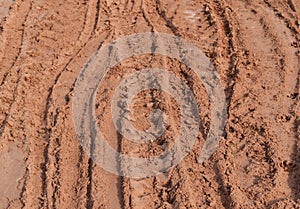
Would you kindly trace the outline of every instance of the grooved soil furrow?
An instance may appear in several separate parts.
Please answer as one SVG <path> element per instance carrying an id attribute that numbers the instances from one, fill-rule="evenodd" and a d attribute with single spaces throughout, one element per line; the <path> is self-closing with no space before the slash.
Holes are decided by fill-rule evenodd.
<path id="1" fill-rule="evenodd" d="M 300 162 L 299 150 L 300 122 L 300 4 L 298 0 L 267 0 L 261 1 L 239 0 L 158 0 L 154 1 L 138 0 L 71 0 L 59 1 L 3 0 L 0 5 L 0 208 L 39 208 L 43 209 L 80 208 L 120 208 L 124 209 L 161 208 L 299 208 Z M 212 157 L 203 163 L 198 162 L 212 122 L 212 103 L 204 84 L 186 64 L 165 55 L 151 54 L 132 56 L 111 67 L 97 89 L 93 89 L 95 96 L 94 106 L 88 110 L 90 115 L 95 115 L 95 121 L 82 121 L 82 124 L 96 124 L 108 144 L 119 153 L 140 158 L 151 158 L 174 146 L 183 122 L 177 98 L 165 91 L 150 89 L 139 92 L 132 100 L 129 119 L 134 128 L 141 131 L 150 130 L 153 120 L 156 128 L 162 123 L 166 131 L 154 140 L 143 143 L 134 143 L 129 136 L 118 132 L 117 128 L 124 127 L 123 120 L 115 127 L 112 117 L 114 109 L 111 105 L 115 91 L 124 79 L 146 68 L 158 68 L 173 73 L 192 90 L 199 109 L 200 125 L 195 143 L 187 156 L 172 168 L 156 176 L 135 178 L 113 174 L 101 167 L 98 162 L 107 161 L 116 170 L 122 173 L 139 166 L 128 166 L 126 158 L 118 156 L 108 160 L 107 150 L 100 146 L 94 130 L 79 137 L 74 125 L 77 119 L 85 115 L 78 116 L 74 100 L 78 86 L 84 77 L 78 77 L 82 69 L 88 71 L 95 52 L 114 40 L 124 36 L 145 32 L 165 33 L 181 37 L 200 49 L 209 59 L 215 68 L 225 93 L 227 105 L 226 125 L 217 150 Z M 127 42 L 115 52 L 111 47 L 110 52 L 117 60 L 130 51 L 124 45 L 128 45 L 137 52 L 145 47 Z M 187 56 L 182 45 L 176 38 L 174 49 L 166 48 L 182 57 Z M 161 40 L 151 37 L 151 52 L 160 50 Z M 169 76 L 153 86 L 170 86 L 172 82 Z M 174 152 L 169 161 L 163 163 L 164 167 L 175 162 Z M 134 85 L 129 82 L 123 96 L 129 95 L 130 87 Z M 104 53 L 96 56 L 106 61 L 108 55 Z M 161 116 L 154 115 L 159 110 L 165 114 Z M 88 94 L 87 90 L 80 94 Z"/>

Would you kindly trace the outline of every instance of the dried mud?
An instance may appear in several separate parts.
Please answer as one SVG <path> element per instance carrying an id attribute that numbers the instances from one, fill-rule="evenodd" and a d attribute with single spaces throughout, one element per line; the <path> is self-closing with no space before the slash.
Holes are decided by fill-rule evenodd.
<path id="1" fill-rule="evenodd" d="M 252 1 L 248 0 L 150 1 L 141 0 L 135 1 L 122 0 L 118 1 L 83 0 L 45 1 L 22 0 L 10 1 L 3 0 L 0 4 L 0 195 L 0 208 L 195 208 L 300 208 L 300 105 L 299 101 L 300 85 L 300 0 L 274 0 Z M 193 91 L 200 107 L 201 124 L 198 138 L 189 155 L 175 167 L 163 175 L 141 179 L 116 176 L 104 170 L 89 158 L 78 142 L 72 119 L 72 97 L 77 76 L 91 56 L 103 45 L 123 36 L 140 32 L 162 32 L 182 37 L 201 49 L 215 66 L 226 94 L 228 116 L 225 129 L 216 153 L 208 160 L 201 164 L 197 162 L 210 125 L 210 104 L 203 84 L 182 64 L 167 57 L 154 55 L 133 57 L 114 67 L 97 91 L 96 108 L 97 122 L 111 145 L 123 153 L 147 157 L 159 153 L 164 145 L 169 146 L 178 131 L 178 111 L 171 97 L 159 91 L 141 92 L 132 104 L 136 127 L 143 130 L 149 126 L 148 115 L 153 107 L 163 109 L 172 121 L 167 132 L 153 144 L 135 146 L 116 132 L 111 120 L 110 103 L 114 88 L 131 72 L 147 67 L 162 68 L 173 72 L 183 80 Z"/>

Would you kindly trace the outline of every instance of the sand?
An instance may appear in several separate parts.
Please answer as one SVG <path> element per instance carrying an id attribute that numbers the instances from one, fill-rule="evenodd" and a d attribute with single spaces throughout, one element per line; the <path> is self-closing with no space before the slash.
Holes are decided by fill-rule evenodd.
<path id="1" fill-rule="evenodd" d="M 224 0 L 132 1 L 124 0 L 116 1 L 84 0 L 44 1 L 23 0 L 9 1 L 3 0 L 0 4 L 0 193 L 0 208 L 58 208 L 132 208 L 136 209 L 153 208 L 300 208 L 300 88 L 300 0 Z M 148 54 L 129 58 L 112 67 L 95 93 L 95 109 L 96 123 L 109 144 L 117 151 L 126 155 L 147 158 L 157 155 L 167 148 L 173 145 L 180 128 L 179 110 L 173 97 L 159 90 L 149 90 L 138 93 L 132 103 L 132 125 L 139 130 L 146 130 L 150 125 L 148 118 L 152 109 L 159 109 L 166 114 L 166 132 L 153 142 L 136 144 L 117 132 L 112 120 L 111 101 L 115 90 L 122 80 L 145 68 L 160 68 L 173 73 L 185 83 L 193 92 L 199 107 L 200 128 L 194 146 L 186 157 L 172 168 L 154 176 L 135 178 L 110 173 L 89 157 L 93 153 L 87 153 L 81 145 L 73 122 L 74 116 L 73 101 L 79 74 L 95 52 L 118 38 L 144 32 L 164 33 L 181 37 L 200 49 L 214 66 L 226 96 L 226 124 L 217 149 L 211 157 L 202 163 L 198 161 L 211 125 L 211 104 L 203 82 L 186 65 L 175 59 L 162 55 Z M 120 159 L 119 166 L 123 165 Z"/>

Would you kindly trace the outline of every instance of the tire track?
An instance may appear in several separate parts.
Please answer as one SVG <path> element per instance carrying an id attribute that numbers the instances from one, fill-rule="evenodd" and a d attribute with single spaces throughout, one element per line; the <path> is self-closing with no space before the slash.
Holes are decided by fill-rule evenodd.
<path id="1" fill-rule="evenodd" d="M 56 126 L 52 126 L 52 133 L 57 133 L 56 129 L 61 129 L 63 130 L 69 127 L 61 127 L 61 124 L 71 124 L 71 120 L 73 120 L 69 117 L 71 114 L 70 109 L 68 104 L 70 100 L 74 86 L 74 81 L 80 69 L 77 65 L 83 65 L 86 61 L 84 54 L 89 53 L 90 48 L 97 45 L 96 49 L 100 47 L 103 43 L 102 40 L 104 40 L 108 37 L 109 33 L 107 35 L 98 37 L 98 38 L 91 36 L 88 37 L 88 41 L 83 45 L 87 47 L 81 48 L 71 60 L 69 60 L 68 64 L 65 68 L 60 74 L 57 78 L 56 84 L 52 88 L 53 90 L 50 96 L 51 100 L 54 101 L 51 105 L 47 116 L 48 120 L 51 120 L 53 111 L 51 109 L 60 109 L 61 117 L 65 118 L 65 122 L 56 123 Z M 90 160 L 86 157 L 81 148 L 78 144 L 75 134 L 74 134 L 71 145 L 72 145 L 73 149 L 78 150 L 77 153 L 70 148 L 70 145 L 65 145 L 58 149 L 63 150 L 67 152 L 63 155 L 67 157 L 74 154 L 78 160 L 75 162 L 78 174 L 76 183 L 74 185 L 70 185 L 77 191 L 78 199 L 76 199 L 76 205 L 81 208 L 85 208 L 87 205 L 88 198 L 86 194 L 88 193 L 88 185 L 90 185 L 90 189 L 92 189 L 91 185 L 95 182 L 88 179 L 94 178 L 89 174 L 88 169 Z M 68 173 L 66 173 L 61 175 L 61 178 L 67 178 Z M 52 138 L 55 139 L 55 134 L 53 134 Z M 60 86 L 65 86 L 62 88 L 56 88 Z M 63 189 L 64 185 L 62 187 L 58 192 L 59 192 Z M 75 130 L 70 129 L 71 133 Z M 63 138 L 59 140 L 63 142 Z M 90 190 L 91 195 L 93 190 Z M 60 194 L 60 199 L 63 198 Z M 71 71 L 68 69 L 74 69 Z M 65 166 L 59 166 L 63 168 Z M 64 160 L 62 162 L 64 165 Z"/>
<path id="2" fill-rule="evenodd" d="M 21 19 L 23 15 L 23 20 L 24 20 L 20 26 L 22 28 L 18 29 L 21 31 L 20 43 L 21 42 L 19 47 L 17 47 L 17 53 L 14 60 L 13 60 L 11 65 L 8 70 L 4 74 L 1 82 L 0 87 L 4 84 L 7 79 L 8 74 L 9 74 L 16 65 L 18 61 L 20 62 L 20 59 L 21 55 L 24 55 L 24 46 L 25 40 L 24 38 L 25 34 L 25 30 L 24 26 L 27 21 L 28 21 L 28 17 L 32 8 L 32 2 L 30 1 L 27 2 L 22 3 L 24 4 L 19 5 L 19 2 L 15 3 L 16 7 L 20 8 L 19 14 L 20 13 L 24 13 L 21 17 Z M 3 54 L 0 61 L 3 61 L 1 60 L 6 58 Z M 19 65 L 20 66 L 22 64 L 19 64 Z M 11 12 L 14 13 L 14 11 Z M 25 4 L 28 3 L 27 5 Z M 5 48 L 5 43 L 4 46 Z M 4 49 L 3 52 L 4 54 Z"/>
<path id="3" fill-rule="evenodd" d="M 281 19 L 283 19 L 287 27 L 293 34 L 297 34 L 299 33 L 297 29 L 297 28 L 293 22 L 283 15 L 283 14 L 284 13 L 277 8 L 279 7 L 273 6 L 277 4 L 273 2 L 272 3 L 268 0 L 264 0 L 265 4 L 270 8 L 271 8 L 276 15 L 277 16 Z"/>
<path id="4" fill-rule="evenodd" d="M 214 51 L 219 50 L 221 47 L 222 52 L 221 56 L 214 52 L 213 62 L 218 70 L 219 66 L 219 63 L 227 62 L 226 67 L 222 66 L 223 68 L 219 69 L 220 73 L 226 76 L 226 86 L 225 90 L 227 99 L 228 109 L 228 118 L 230 118 L 231 113 L 233 109 L 232 105 L 234 97 L 236 84 L 240 73 L 239 68 L 240 63 L 248 63 L 249 61 L 247 56 L 243 55 L 243 49 L 244 43 L 240 40 L 239 33 L 239 24 L 237 21 L 238 19 L 232 8 L 228 4 L 223 1 L 215 1 L 211 3 L 211 7 L 207 7 L 207 11 L 208 19 L 212 24 L 217 24 L 217 28 L 219 29 L 217 33 L 221 41 L 224 36 L 226 41 L 222 47 L 222 42 L 217 41 Z M 226 174 L 226 171 L 228 166 L 224 166 L 221 159 L 220 162 L 210 168 L 215 172 L 215 178 L 218 185 L 218 192 L 220 196 L 221 203 L 224 208 L 232 208 L 235 203 L 234 197 L 231 195 L 231 191 L 235 184 L 231 184 L 230 179 Z M 228 140 L 227 137 L 227 132 L 225 129 L 224 138 Z M 226 149 L 224 156 L 224 158 L 227 154 L 227 149 Z"/>
<path id="5" fill-rule="evenodd" d="M 265 153 L 265 157 L 264 158 L 270 165 L 269 178 L 273 179 L 273 182 L 276 178 L 276 176 L 284 176 L 283 173 L 279 174 L 276 172 L 277 168 L 276 169 L 277 165 L 275 158 L 276 159 L 279 154 L 280 153 L 274 153 L 274 145 L 271 143 L 270 145 L 268 142 L 264 142 L 264 146 L 262 147 Z M 270 30 L 272 26 L 267 26 L 265 21 L 261 18 L 258 22 L 261 26 L 260 26 L 264 31 L 266 33 L 265 37 L 268 37 L 275 45 L 276 46 L 276 41 L 282 40 L 282 37 L 278 38 L 273 35 L 271 30 Z M 226 200 L 227 204 L 226 203 L 226 207 L 241 207 L 239 206 L 238 205 L 238 201 L 234 201 L 237 198 L 233 198 L 236 195 L 234 194 L 234 190 L 232 191 L 236 186 L 234 183 L 231 187 L 230 185 L 231 190 L 229 193 L 231 198 L 232 198 L 234 199 L 231 199 Z M 283 80 L 283 76 L 280 70 L 282 70 L 284 63 L 279 64 L 281 63 L 280 57 L 283 57 L 282 51 L 281 53 L 279 49 L 276 51 L 276 56 L 280 58 L 273 58 L 273 60 L 278 60 L 278 66 L 282 66 L 279 69 L 278 74 L 281 81 L 280 81 L 282 84 Z M 259 8 L 256 4 L 255 9 L 247 8 L 247 12 L 248 11 L 252 10 L 256 16 L 258 14 L 256 10 Z M 240 26 L 241 25 L 243 26 L 247 25 L 251 25 L 253 27 L 254 23 L 248 24 L 241 22 Z M 239 5 L 235 3 L 233 7 L 235 7 L 234 11 L 237 11 L 236 7 Z M 272 127 L 271 129 L 275 130 L 278 128 Z M 260 41 L 261 45 L 264 41 Z M 281 47 L 277 45 L 277 49 Z M 238 191 L 242 189 L 238 188 L 237 191 Z M 277 28 L 276 33 L 278 33 L 278 29 Z M 250 46 L 252 44 L 246 44 Z M 249 16 L 247 19 L 250 20 Z M 257 32 L 260 31 L 256 29 Z M 248 34 L 246 33 L 244 31 L 244 34 Z M 256 51 L 254 50 L 249 50 L 252 51 Z M 257 16 L 261 16 L 263 15 L 259 15 Z M 242 20 L 241 18 L 238 20 Z M 268 46 L 264 47 L 267 48 Z"/>
<path id="6" fill-rule="evenodd" d="M 59 2 L 49 1 L 32 2 L 26 0 L 21 2 L 17 1 L 3 25 L 1 51 L 1 62 L 0 85 L 1 93 L 0 136 L 4 144 L 15 140 L 28 156 L 25 160 L 26 167 L 24 175 L 20 182 L 20 198 L 9 202 L 8 208 L 199 208 L 270 208 L 297 207 L 299 196 L 299 90 L 300 84 L 299 57 L 299 23 L 298 16 L 299 4 L 294 0 L 282 1 L 264 0 L 263 2 L 251 1 L 215 0 L 211 2 L 205 0 L 180 2 L 176 1 L 116 1 L 84 0 Z M 161 67 L 172 71 L 191 87 L 201 106 L 200 112 L 202 123 L 197 141 L 193 150 L 181 163 L 164 175 L 143 179 L 132 179 L 114 176 L 108 173 L 88 158 L 79 145 L 72 123 L 71 101 L 76 77 L 90 56 L 104 44 L 124 35 L 147 31 L 152 31 L 169 33 L 185 38 L 203 50 L 214 64 L 226 89 L 229 116 L 224 136 L 217 151 L 211 159 L 200 165 L 197 161 L 210 124 L 209 105 L 203 88 L 186 67 L 172 59 L 152 55 L 137 57 L 123 62 L 115 68 L 112 75 L 107 76 L 106 84 L 97 91 L 97 99 L 101 100 L 98 110 L 105 112 L 106 103 L 113 91 L 110 87 L 115 81 L 115 77 L 122 79 L 132 70 L 138 70 L 142 67 Z M 162 93 L 153 92 L 141 94 L 137 101 L 137 118 L 145 113 L 140 106 L 144 102 L 153 103 L 153 107 L 163 109 L 174 117 L 168 131 L 170 135 L 147 147 L 130 147 L 125 138 L 117 134 L 110 123 L 106 123 L 109 113 L 99 114 L 99 126 L 107 131 L 109 142 L 117 143 L 117 149 L 127 154 L 144 150 L 145 157 L 158 153 L 162 144 L 171 144 L 178 127 L 176 120 L 176 109 L 171 99 Z M 147 124 L 142 117 L 140 126 Z M 93 156 L 94 150 L 89 152 Z"/>
<path id="7" fill-rule="evenodd" d="M 185 171 L 185 170 L 189 169 L 183 164 L 176 169 L 178 173 L 172 175 L 167 177 L 167 179 L 153 178 L 133 180 L 131 179 L 127 179 L 124 184 L 125 189 L 125 204 L 126 208 L 144 207 L 142 205 L 147 205 L 150 207 L 173 207 L 186 207 L 197 208 L 197 202 L 193 196 L 192 190 L 190 190 L 188 185 L 193 181 Z M 166 12 L 161 9 L 157 13 L 158 17 L 163 14 L 163 17 L 160 17 L 166 24 L 167 27 L 171 25 L 171 29 L 168 28 L 168 30 L 175 31 L 176 35 L 182 36 L 176 31 L 176 27 L 167 16 Z M 174 197 L 161 197 L 155 195 L 159 194 L 164 194 L 173 187 Z M 190 198 L 184 195 L 175 194 L 181 190 L 189 193 Z M 174 184 L 166 184 L 167 181 L 171 181 L 171 179 L 176 179 Z M 150 203 L 148 200 L 150 199 L 155 202 L 156 203 Z M 155 4 L 156 9 L 164 7 L 163 6 L 159 7 Z M 146 5 L 150 7 L 153 5 Z M 157 97 L 160 98 L 160 96 Z"/>
<path id="8" fill-rule="evenodd" d="M 0 111 L 6 114 L 4 118 L 1 122 L 0 129 L 0 137 L 2 137 L 6 125 L 10 117 L 11 113 L 11 109 L 15 101 L 17 96 L 18 84 L 22 76 L 21 74 L 21 70 L 22 62 L 20 59 L 20 57 L 22 53 L 24 48 L 25 36 L 25 31 L 23 28 L 20 39 L 21 40 L 21 44 L 18 50 L 16 57 L 8 71 L 5 73 L 1 82 L 0 87 L 4 88 L 5 87 L 4 85 L 9 73 L 11 76 L 13 72 L 13 68 L 17 68 L 15 70 L 15 74 L 16 79 L 14 87 L 12 87 L 12 97 L 10 102 L 9 102 L 7 110 L 3 109 Z M 24 14 L 25 13 L 23 25 L 28 21 L 28 17 L 31 9 L 32 9 L 32 3 L 30 0 L 29 3 L 26 8 L 24 5 L 25 12 L 24 10 Z M 19 63 L 17 67 L 15 67 L 18 61 L 19 61 Z M 26 10 L 27 7 L 27 12 Z"/>
<path id="9" fill-rule="evenodd" d="M 165 204 L 161 197 L 157 196 L 157 187 L 161 186 L 159 181 L 155 176 L 150 178 L 140 179 L 132 179 L 126 178 L 123 182 L 123 187 L 126 190 L 123 190 L 125 198 L 124 200 L 125 208 L 145 208 L 145 206 L 154 208 L 159 207 L 166 206 L 166 202 Z M 148 7 L 155 8 L 158 16 L 163 19 L 166 25 L 174 34 L 178 35 L 177 28 L 172 22 L 172 20 L 166 17 L 166 12 L 162 10 L 162 6 L 160 1 L 156 1 L 154 5 L 150 4 L 145 5 L 142 0 L 140 8 L 142 9 L 143 18 L 152 32 L 156 27 L 151 22 L 147 16 L 146 12 Z M 161 100 L 165 99 L 160 93 L 156 93 L 152 92 L 150 95 L 153 102 L 154 108 L 159 108 L 157 100 Z M 154 60 L 152 58 L 150 64 L 151 66 Z M 166 64 L 165 60 L 163 60 L 163 63 Z M 126 143 L 122 146 L 126 147 Z M 153 203 L 153 199 L 156 201 Z M 164 101 L 168 103 L 170 102 Z"/>
<path id="10" fill-rule="evenodd" d="M 298 172 L 299 165 L 298 161 L 299 157 L 297 152 L 298 148 L 297 142 L 299 141 L 299 135 L 298 131 L 299 123 L 299 116 L 297 115 L 298 97 L 299 91 L 300 71 L 299 67 L 300 63 L 299 50 L 299 33 L 296 26 L 294 26 L 292 22 L 289 18 L 285 17 L 285 14 L 276 7 L 275 8 L 276 3 L 271 4 L 269 1 L 265 1 L 268 7 L 272 9 L 275 14 L 283 21 L 284 21 L 286 26 L 288 30 L 290 30 L 295 40 L 291 45 L 297 47 L 298 45 L 298 51 L 295 52 L 296 56 L 298 56 L 296 68 L 298 68 L 297 73 L 292 77 L 296 78 L 296 82 L 294 84 L 294 90 L 287 96 L 295 101 L 290 105 L 289 112 L 294 120 L 292 127 L 289 129 L 293 130 L 295 142 L 294 141 L 293 151 L 291 155 L 291 162 L 287 163 L 289 161 L 284 161 L 284 166 L 283 164 L 284 169 L 289 172 L 289 184 L 291 188 L 292 192 L 292 196 L 295 201 L 299 200 L 298 187 L 293 186 L 298 184 L 299 180 L 296 173 Z M 292 1 L 287 1 L 289 7 L 295 12 L 295 7 Z M 287 13 L 287 15 L 295 19 L 295 15 Z M 290 169 L 291 164 L 293 167 L 293 169 Z M 298 23 L 298 17 L 296 23 Z"/>
<path id="11" fill-rule="evenodd" d="M 55 197 L 53 195 L 53 201 L 55 201 Z M 42 203 L 42 205 L 46 203 L 45 202 L 46 201 L 41 201 L 44 202 L 44 203 Z"/>
<path id="12" fill-rule="evenodd" d="M 49 118 L 53 118 L 53 117 L 57 118 L 57 115 L 53 110 L 51 111 L 53 105 L 53 99 L 52 99 L 55 87 L 57 86 L 64 72 L 67 71 L 69 66 L 78 56 L 90 41 L 96 33 L 96 29 L 95 26 L 97 25 L 99 13 L 99 1 L 97 1 L 96 10 L 94 20 L 94 26 L 90 33 L 83 32 L 85 31 L 80 32 L 80 37 L 82 33 L 83 34 L 91 34 L 86 37 L 86 40 L 82 40 L 83 43 L 82 47 L 78 49 L 75 53 L 69 60 L 56 77 L 54 83 L 51 88 L 49 92 L 47 101 L 46 105 L 47 107 L 45 113 L 45 122 Z M 87 186 L 87 194 L 91 191 L 92 175 L 91 171 L 92 165 L 91 160 L 89 160 L 88 164 L 88 179 L 90 183 Z M 54 124 L 50 122 L 46 122 L 46 127 L 49 127 L 48 132 L 48 138 L 50 139 L 53 131 L 51 127 L 55 127 L 57 123 L 55 120 Z M 55 176 L 60 176 L 59 173 L 60 165 L 59 167 L 60 158 L 57 156 L 54 164 L 57 164 L 56 172 Z M 55 186 L 53 196 L 58 196 L 60 189 L 59 191 L 60 186 L 59 179 L 57 179 L 57 186 Z M 59 138 L 54 145 L 54 150 L 61 150 L 61 143 Z M 79 151 L 81 154 L 79 154 L 79 161 L 77 167 L 78 169 L 82 169 L 81 167 L 83 156 L 82 157 L 82 151 Z M 87 195 L 87 208 L 91 203 L 90 196 L 91 195 Z M 48 156 L 50 144 L 48 144 L 45 150 L 45 155 Z M 47 174 L 47 168 L 44 172 L 45 179 L 43 185 L 45 185 L 47 177 L 46 172 Z M 84 23 L 84 28 L 85 30 L 86 16 L 87 18 L 88 9 L 85 14 Z M 55 206 L 56 199 L 57 198 L 53 198 L 53 203 Z M 49 164 L 48 160 L 46 160 L 45 165 Z M 80 170 L 77 172 L 82 173 Z M 56 154 L 59 155 L 59 152 Z M 55 104 L 58 105 L 60 104 Z"/>

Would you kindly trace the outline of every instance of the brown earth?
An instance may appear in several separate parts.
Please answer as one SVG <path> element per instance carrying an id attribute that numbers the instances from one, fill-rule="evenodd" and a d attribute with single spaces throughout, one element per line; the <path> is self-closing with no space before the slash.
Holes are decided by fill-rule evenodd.
<path id="1" fill-rule="evenodd" d="M 2 0 L 0 4 L 0 188 L 0 208 L 200 208 L 300 208 L 300 88 L 300 0 L 230 0 L 134 1 L 66 0 L 62 1 Z M 156 143 L 139 146 L 134 146 L 115 131 L 110 118 L 110 100 L 114 89 L 127 74 L 146 67 L 158 67 L 174 72 L 192 88 L 200 107 L 201 126 L 199 136 L 192 151 L 182 162 L 163 175 L 141 179 L 119 177 L 104 170 L 88 157 L 78 142 L 72 119 L 72 97 L 77 76 L 91 56 L 103 45 L 123 36 L 135 33 L 153 31 L 177 35 L 189 41 L 202 50 L 215 66 L 225 90 L 228 107 L 228 117 L 223 137 L 215 154 L 207 161 L 200 165 L 197 161 L 209 128 L 210 116 L 210 105 L 203 85 L 184 65 L 167 57 L 152 55 L 131 58 L 114 67 L 98 90 L 96 104 L 97 122 L 111 145 L 123 153 L 147 156 L 158 154 L 164 144 L 170 145 L 178 130 L 178 112 L 171 97 L 159 91 L 141 92 L 132 103 L 137 128 L 144 129 L 149 126 L 147 118 L 152 107 L 165 111 L 171 121 L 169 130 Z"/>

